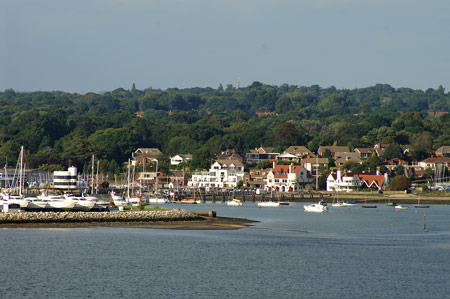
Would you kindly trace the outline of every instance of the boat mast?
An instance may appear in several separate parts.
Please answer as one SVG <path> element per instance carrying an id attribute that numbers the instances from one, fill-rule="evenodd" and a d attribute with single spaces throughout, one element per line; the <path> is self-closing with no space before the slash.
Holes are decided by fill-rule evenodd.
<path id="1" fill-rule="evenodd" d="M 93 154 L 92 157 L 92 174 L 91 189 L 91 194 L 94 194 L 94 166 L 95 166 L 94 162 L 94 158 L 95 158 Z"/>
<path id="2" fill-rule="evenodd" d="M 22 196 L 23 177 L 23 151 L 24 147 L 22 146 L 21 145 L 20 160 L 19 178 L 19 196 Z"/>
<path id="3" fill-rule="evenodd" d="M 99 185 L 98 187 L 99 177 L 99 160 L 97 160 L 97 168 L 96 183 L 96 194 L 98 193 Z"/>
<path id="4" fill-rule="evenodd" d="M 130 159 L 128 159 L 128 163 L 127 168 L 128 168 L 127 175 L 127 199 L 126 199 L 128 203 L 130 196 L 130 174 L 131 168 L 130 163 Z"/>

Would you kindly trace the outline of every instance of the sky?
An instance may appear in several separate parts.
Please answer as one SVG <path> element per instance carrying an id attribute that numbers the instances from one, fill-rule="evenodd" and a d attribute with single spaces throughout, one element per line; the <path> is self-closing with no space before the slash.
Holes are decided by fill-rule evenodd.
<path id="1" fill-rule="evenodd" d="M 450 0 L 203 0 L 0 0 L 0 91 L 11 88 L 17 91 L 57 90 L 80 93 L 110 91 L 120 87 L 130 89 L 134 82 L 137 89 L 153 88 L 157 89 L 203 87 L 217 88 L 219 84 L 245 87 L 256 81 L 272 85 L 288 84 L 302 86 L 318 85 L 325 88 L 332 86 L 349 89 L 371 86 L 379 83 L 424 90 L 442 85 L 447 91 L 450 87 Z"/>

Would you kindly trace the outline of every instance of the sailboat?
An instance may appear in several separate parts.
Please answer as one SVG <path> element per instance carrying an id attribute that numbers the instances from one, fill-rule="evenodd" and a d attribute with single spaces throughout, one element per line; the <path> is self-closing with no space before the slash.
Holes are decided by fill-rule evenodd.
<path id="1" fill-rule="evenodd" d="M 272 201 L 273 194 L 273 190 L 271 190 L 271 199 L 268 201 L 259 201 L 257 204 L 258 207 L 279 207 L 281 203 Z"/>
<path id="2" fill-rule="evenodd" d="M 365 196 L 365 204 L 360 207 L 365 208 L 377 208 L 377 205 L 367 205 L 367 196 Z"/>
<path id="3" fill-rule="evenodd" d="M 342 207 L 346 206 L 344 202 L 340 202 L 338 199 L 338 192 L 335 190 L 336 195 L 335 198 L 336 201 L 332 203 L 332 206 L 335 207 Z"/>
<path id="4" fill-rule="evenodd" d="M 430 206 L 428 205 L 421 205 L 420 202 L 420 193 L 418 196 L 418 202 L 416 206 L 415 204 L 415 208 L 430 208 Z"/>

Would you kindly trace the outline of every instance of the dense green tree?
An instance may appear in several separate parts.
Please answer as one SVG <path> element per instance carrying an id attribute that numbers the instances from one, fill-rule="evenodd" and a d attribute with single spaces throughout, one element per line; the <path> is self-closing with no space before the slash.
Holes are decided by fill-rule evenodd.
<path id="1" fill-rule="evenodd" d="M 390 185 L 390 189 L 394 191 L 403 191 L 407 189 L 411 186 L 411 180 L 408 178 L 402 175 L 398 175 L 391 180 Z"/>

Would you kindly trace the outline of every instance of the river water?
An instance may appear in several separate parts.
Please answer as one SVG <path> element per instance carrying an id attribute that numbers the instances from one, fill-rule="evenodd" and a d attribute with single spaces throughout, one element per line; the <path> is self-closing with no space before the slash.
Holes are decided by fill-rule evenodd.
<path id="1" fill-rule="evenodd" d="M 195 210 L 216 210 L 219 216 L 247 218 L 260 221 L 250 228 L 237 230 L 164 230 L 131 228 L 4 229 L 0 229 L 0 298 L 55 298 L 299 298 L 450 298 L 450 206 L 433 205 L 428 209 L 410 209 L 397 211 L 392 207 L 379 205 L 379 209 L 345 208 L 331 208 L 327 213 L 305 213 L 302 202 L 276 208 L 259 208 L 248 202 L 242 207 L 230 207 L 219 204 L 207 204 L 175 206 Z M 428 232 L 424 231 L 424 212 L 426 216 Z"/>

